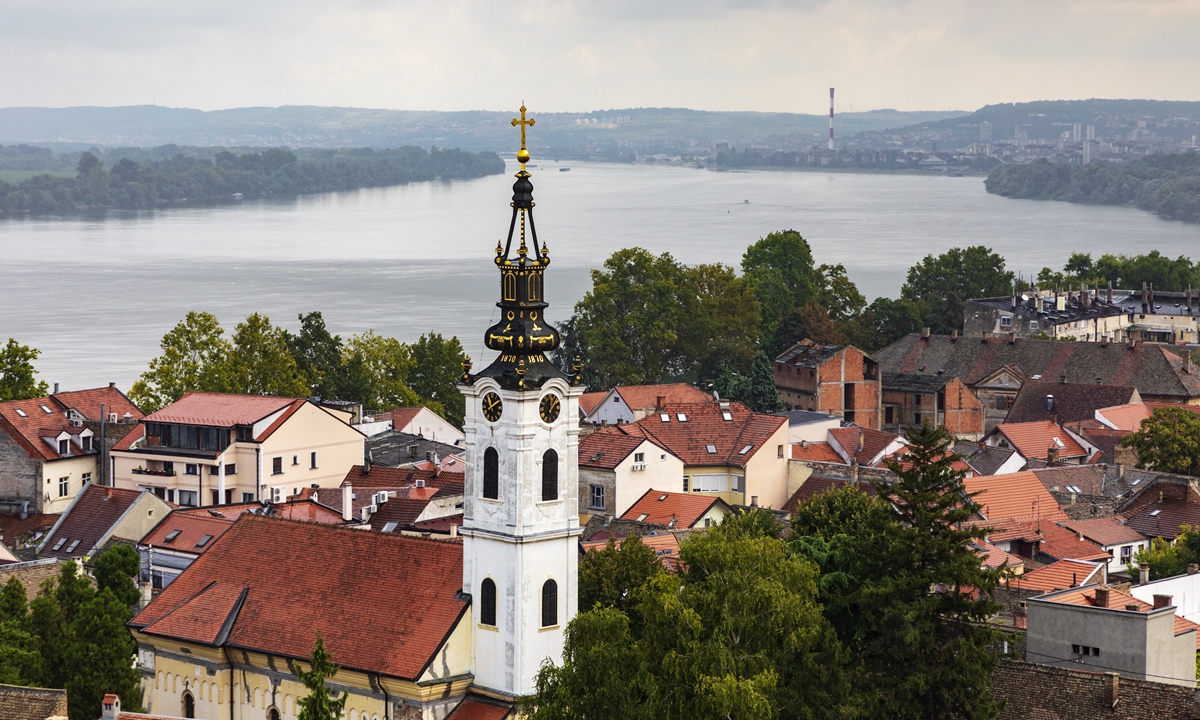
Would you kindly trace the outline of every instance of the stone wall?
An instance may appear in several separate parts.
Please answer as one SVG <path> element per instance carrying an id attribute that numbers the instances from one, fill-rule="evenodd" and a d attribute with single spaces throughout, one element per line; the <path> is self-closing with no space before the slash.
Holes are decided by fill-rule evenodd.
<path id="1" fill-rule="evenodd" d="M 42 460 L 30 458 L 29 452 L 15 441 L 6 432 L 0 432 L 0 500 L 30 500 L 29 513 L 41 513 L 43 504 L 42 479 Z"/>

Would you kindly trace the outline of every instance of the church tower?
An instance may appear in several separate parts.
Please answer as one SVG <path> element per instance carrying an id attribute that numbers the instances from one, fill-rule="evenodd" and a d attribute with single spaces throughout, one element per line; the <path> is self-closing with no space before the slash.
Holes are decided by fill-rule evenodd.
<path id="1" fill-rule="evenodd" d="M 497 245 L 494 260 L 500 275 L 499 321 L 485 332 L 485 345 L 500 354 L 490 365 L 475 375 L 467 363 L 458 388 L 466 397 L 465 431 L 466 455 L 463 537 L 463 592 L 472 596 L 474 685 L 511 697 L 533 694 L 536 674 L 546 657 L 561 664 L 565 627 L 577 610 L 578 496 L 578 400 L 583 391 L 580 361 L 576 360 L 569 376 L 549 361 L 545 354 L 559 347 L 560 333 L 545 320 L 544 275 L 550 261 L 545 243 L 539 246 L 534 223 L 531 175 L 524 167 L 531 157 L 525 146 L 526 128 L 535 124 L 522 105 L 520 119 L 511 122 L 521 130 L 520 170 L 513 188 L 512 217 L 506 243 Z"/>

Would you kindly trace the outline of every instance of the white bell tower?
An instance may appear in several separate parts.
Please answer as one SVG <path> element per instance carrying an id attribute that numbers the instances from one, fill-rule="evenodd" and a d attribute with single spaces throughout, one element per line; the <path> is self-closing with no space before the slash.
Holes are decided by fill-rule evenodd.
<path id="1" fill-rule="evenodd" d="M 541 317 L 547 305 L 542 295 L 544 272 L 549 263 L 546 245 L 539 247 L 533 222 L 532 184 L 524 167 L 530 156 L 524 145 L 525 128 L 534 124 L 521 107 L 521 119 L 512 121 L 522 130 L 521 168 L 514 186 L 512 221 L 506 246 L 497 248 L 495 261 L 500 273 L 501 321 L 488 329 L 484 343 L 501 354 L 491 365 L 473 376 L 466 365 L 459 387 L 466 398 L 465 428 L 466 456 L 463 537 L 463 592 L 471 596 L 474 685 L 513 697 L 532 695 L 538 670 L 547 658 L 561 664 L 565 627 L 577 612 L 578 503 L 578 398 L 583 392 L 580 363 L 576 361 L 569 376 L 546 359 L 545 352 L 557 349 L 560 334 Z M 512 251 L 519 220 L 519 247 Z M 526 240 L 526 224 L 532 243 Z"/>

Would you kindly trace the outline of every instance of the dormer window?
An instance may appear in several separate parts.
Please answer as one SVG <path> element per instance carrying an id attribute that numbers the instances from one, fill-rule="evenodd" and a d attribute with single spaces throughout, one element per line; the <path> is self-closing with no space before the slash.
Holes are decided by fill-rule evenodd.
<path id="1" fill-rule="evenodd" d="M 69 454 L 69 440 L 63 439 L 58 441 L 58 453 L 61 455 L 65 455 Z"/>
<path id="2" fill-rule="evenodd" d="M 85 453 L 91 452 L 92 448 L 92 436 L 85 436 L 81 438 L 81 442 L 82 448 Z"/>

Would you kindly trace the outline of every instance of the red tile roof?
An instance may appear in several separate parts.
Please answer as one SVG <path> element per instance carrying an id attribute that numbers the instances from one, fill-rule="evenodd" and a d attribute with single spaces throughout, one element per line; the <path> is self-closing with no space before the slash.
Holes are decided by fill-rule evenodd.
<path id="1" fill-rule="evenodd" d="M 438 473 L 434 471 L 408 468 L 397 468 L 373 465 L 369 473 L 364 474 L 364 465 L 354 465 L 347 473 L 342 484 L 350 483 L 353 488 L 388 488 L 398 488 L 416 484 L 418 480 L 423 481 L 426 487 L 437 488 L 450 495 L 463 495 L 465 481 L 463 473 L 445 472 Z M 322 495 L 320 498 L 323 503 L 332 507 L 340 507 L 340 500 L 336 503 L 327 502 Z"/>
<path id="2" fill-rule="evenodd" d="M 140 409 L 122 392 L 114 386 L 56 393 L 49 396 L 65 410 L 74 409 L 89 420 L 102 420 L 101 407 L 103 405 L 104 412 L 110 414 L 115 413 L 122 419 L 127 413 L 136 421 L 145 416 Z"/>
<path id="3" fill-rule="evenodd" d="M 1132 403 L 1102 408 L 1095 413 L 1102 418 L 1101 422 L 1105 422 L 1109 427 L 1130 432 L 1136 431 L 1140 428 L 1141 422 L 1152 415 L 1153 409 L 1145 403 Z"/>
<path id="4" fill-rule="evenodd" d="M 624 520 L 635 520 L 644 523 L 671 527 L 673 520 L 675 528 L 691 528 L 711 509 L 718 504 L 727 508 L 726 504 L 718 497 L 711 495 L 670 492 L 650 489 L 620 517 Z M 639 519 L 644 514 L 645 518 Z"/>
<path id="5" fill-rule="evenodd" d="M 608 393 L 604 390 L 599 392 L 592 392 L 581 395 L 578 401 L 581 414 L 585 416 L 591 412 Z"/>
<path id="6" fill-rule="evenodd" d="M 1072 520 L 1062 524 L 1073 532 L 1082 533 L 1084 537 L 1102 546 L 1107 546 L 1139 542 L 1146 540 L 1145 536 L 1124 524 L 1119 518 L 1113 517 L 1082 520 Z"/>
<path id="7" fill-rule="evenodd" d="M 843 459 L 831 446 L 828 442 L 814 442 L 812 443 L 797 443 L 791 445 L 791 459 L 841 464 L 845 464 Z"/>
<path id="8" fill-rule="evenodd" d="M 964 487 L 968 493 L 977 494 L 973 500 L 978 504 L 985 519 L 992 521 L 1008 518 L 1022 519 L 1039 517 L 1044 521 L 1064 520 L 1068 519 L 1053 497 L 1042 484 L 1034 473 L 1027 471 L 996 476 L 980 476 L 964 479 Z"/>
<path id="9" fill-rule="evenodd" d="M 142 418 L 142 412 L 113 386 L 89 390 L 68 392 L 44 397 L 0 403 L 0 430 L 7 432 L 9 436 L 29 453 L 29 457 L 46 460 L 60 459 L 57 443 L 51 443 L 41 439 L 48 434 L 56 435 L 63 430 L 79 432 L 80 427 L 71 426 L 67 414 L 68 409 L 75 408 L 90 420 L 99 420 L 99 405 L 102 401 L 114 412 L 121 414 L 128 412 L 135 418 Z M 72 440 L 71 449 L 72 454 L 82 454 L 82 449 Z M 70 402 L 60 401 L 61 396 Z"/>
<path id="10" fill-rule="evenodd" d="M 411 422 L 423 408 L 423 406 L 415 407 L 398 407 L 376 416 L 376 420 L 391 420 L 393 424 L 393 428 L 397 430 L 401 430 Z"/>
<path id="11" fill-rule="evenodd" d="M 303 499 L 274 504 L 271 506 L 273 515 L 285 519 L 325 524 L 341 524 L 343 520 L 340 511 L 311 499 Z"/>
<path id="12" fill-rule="evenodd" d="M 626 405 L 633 410 L 653 410 L 658 408 L 658 400 L 660 396 L 664 397 L 666 405 L 701 403 L 715 404 L 711 395 L 690 385 L 679 383 L 667 384 L 628 386 L 618 386 L 614 388 Z"/>
<path id="13" fill-rule="evenodd" d="M 287 398 L 203 392 L 192 392 L 186 394 L 177 401 L 145 417 L 148 422 L 157 422 L 226 427 L 253 424 L 296 403 L 306 402 L 295 398 Z"/>
<path id="14" fill-rule="evenodd" d="M 1011 554 L 985 541 L 975 541 L 972 546 L 976 553 L 981 559 L 981 566 L 991 569 L 996 569 L 1002 567 L 1013 569 L 1024 567 L 1025 560 L 1019 556 Z"/>
<path id="15" fill-rule="evenodd" d="M 130 622 L 148 634 L 213 643 L 223 640 L 232 647 L 299 659 L 308 658 L 318 633 L 338 665 L 350 670 L 377 673 L 403 679 L 417 679 L 469 606 L 458 597 L 462 582 L 462 547 L 459 541 L 441 541 L 245 515 Z"/>
<path id="16" fill-rule="evenodd" d="M 211 514 L 201 514 L 190 512 L 173 511 L 141 539 L 141 544 L 156 548 L 199 555 L 211 548 L 214 540 L 218 538 L 232 526 L 234 521 L 224 516 L 216 517 Z M 175 535 L 170 540 L 166 539 L 171 535 Z M 199 545 L 203 539 L 205 544 Z"/>
<path id="17" fill-rule="evenodd" d="M 445 720 L 503 720 L 509 717 L 514 710 L 513 706 L 499 703 L 489 699 L 479 699 L 472 697 L 467 697 L 447 716 Z"/>
<path id="18" fill-rule="evenodd" d="M 653 550 L 661 562 L 666 566 L 668 570 L 675 571 L 678 565 L 679 543 L 677 536 L 669 532 L 665 534 L 641 536 L 640 540 L 648 547 Z M 582 549 L 586 552 L 604 549 L 610 539 L 606 538 L 602 540 L 597 540 L 581 543 Z M 612 538 L 615 547 L 619 547 L 626 538 Z"/>
<path id="19" fill-rule="evenodd" d="M 89 484 L 82 491 L 61 519 L 57 528 L 44 539 L 39 556 L 78 559 L 90 555 L 101 539 L 140 496 L 143 492 L 136 490 L 105 487 Z M 54 549 L 60 540 L 66 540 L 58 549 Z"/>
<path id="20" fill-rule="evenodd" d="M 1154 610 L 1154 606 L 1118 589 L 1102 585 L 1095 585 L 1057 593 L 1044 599 L 1051 602 L 1091 607 L 1106 607 L 1124 611 L 1127 605 L 1137 605 L 1137 612 L 1149 612 Z M 1174 615 L 1175 636 L 1190 632 L 1195 631 L 1195 644 L 1200 650 L 1200 624 L 1192 622 L 1178 615 Z M 1100 605 L 1097 601 L 1095 590 L 1107 587 L 1109 594 L 1107 606 Z"/>
<path id="21" fill-rule="evenodd" d="M 0 541 L 11 548 L 16 547 L 21 539 L 34 534 L 48 532 L 58 520 L 61 515 L 55 514 L 45 514 L 29 513 L 23 521 L 18 514 L 0 513 Z"/>
<path id="22" fill-rule="evenodd" d="M 636 426 L 626 426 L 622 425 L 594 432 L 579 442 L 579 466 L 612 470 L 623 461 L 638 447 L 647 441 L 664 451 L 669 452 L 657 444 Z"/>
<path id="23" fill-rule="evenodd" d="M 879 463 L 882 459 L 881 455 L 888 445 L 900 437 L 896 434 L 878 430 L 852 426 L 850 427 L 832 429 L 828 431 L 833 440 L 846 452 L 849 457 L 856 459 L 861 466 L 868 466 Z M 862 437 L 862 450 L 857 450 L 859 437 Z"/>
<path id="24" fill-rule="evenodd" d="M 754 413 L 741 403 L 733 402 L 725 409 L 713 402 L 669 405 L 637 422 L 635 426 L 661 446 L 683 460 L 688 466 L 728 466 L 743 467 L 760 450 L 781 427 L 787 427 L 788 417 Z M 632 433 L 638 431 L 624 426 L 622 429 Z M 730 420 L 724 420 L 724 412 L 730 416 Z M 709 452 L 710 445 L 715 452 Z"/>
<path id="25" fill-rule="evenodd" d="M 842 478 L 834 478 L 814 475 L 807 478 L 783 506 L 782 511 L 789 513 L 794 513 L 800 504 L 831 490 L 842 488 L 852 482 Z M 855 484 L 862 491 L 871 496 L 876 494 L 874 486 L 864 481 L 859 481 Z"/>
<path id="26" fill-rule="evenodd" d="M 1102 562 L 1090 562 L 1071 559 L 1063 559 L 1026 573 L 1007 581 L 1006 586 L 1013 589 L 1035 590 L 1045 592 L 1072 588 L 1089 584 L 1093 577 L 1098 577 L 1103 566 Z"/>
<path id="27" fill-rule="evenodd" d="M 1151 502 L 1137 509 L 1135 513 L 1129 516 L 1126 521 L 1127 526 L 1147 537 L 1158 537 L 1171 541 L 1179 535 L 1183 525 L 1200 526 L 1200 503 L 1189 502 L 1169 498 Z"/>
<path id="28" fill-rule="evenodd" d="M 370 519 L 370 526 L 372 530 L 381 531 L 390 522 L 397 522 L 397 528 L 404 528 L 412 525 L 426 508 L 437 490 L 429 488 L 423 488 L 419 490 L 431 490 L 427 493 L 411 494 L 407 497 L 400 495 L 390 497 L 377 511 Z"/>
<path id="29" fill-rule="evenodd" d="M 1127 403 L 1140 398 L 1135 387 L 1120 385 L 1028 380 L 1022 385 L 1004 421 L 1010 423 L 1056 420 L 1061 423 L 1092 419 L 1097 409 Z M 1047 396 L 1053 396 L 1052 408 L 1047 409 Z"/>
<path id="30" fill-rule="evenodd" d="M 1107 562 L 1111 557 L 1104 549 L 1094 542 L 1085 538 L 1081 540 L 1076 533 L 1069 530 L 1057 522 L 1049 522 L 1043 521 L 1040 527 L 1042 535 L 1042 539 L 1039 544 L 1039 553 L 1049 556 L 1058 560 L 1070 559 Z"/>
<path id="31" fill-rule="evenodd" d="M 139 423 L 138 427 L 131 430 L 120 440 L 113 446 L 112 450 L 129 450 L 138 441 L 144 439 L 145 435 L 145 426 Z"/>
<path id="32" fill-rule="evenodd" d="M 1058 447 L 1060 459 L 1087 457 L 1085 449 L 1060 426 L 1050 421 L 1024 423 L 1002 424 L 996 428 L 1022 456 L 1028 459 L 1046 459 L 1050 447 Z"/>

